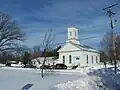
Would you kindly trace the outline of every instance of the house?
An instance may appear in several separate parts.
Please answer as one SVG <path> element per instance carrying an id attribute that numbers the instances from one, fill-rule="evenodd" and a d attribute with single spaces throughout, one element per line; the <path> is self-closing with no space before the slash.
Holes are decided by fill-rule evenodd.
<path id="1" fill-rule="evenodd" d="M 60 49 L 58 50 L 59 54 L 59 63 L 63 63 L 68 66 L 77 66 L 75 65 L 82 66 L 92 66 L 98 64 L 100 61 L 100 55 L 99 51 L 96 50 L 90 47 L 85 45 L 81 45 L 78 36 L 79 38 L 78 33 L 78 29 L 74 28 L 76 27 L 71 27 L 69 28 L 68 29 L 68 39 L 66 40 L 66 44 Z"/>
<path id="2" fill-rule="evenodd" d="M 43 66 L 43 62 L 45 58 L 45 57 L 39 57 L 37 58 L 36 58 L 32 60 L 30 61 L 32 61 L 32 65 L 37 66 L 39 68 L 42 64 Z M 56 62 L 58 60 L 54 57 L 46 57 L 45 66 L 46 65 L 54 65 Z"/>

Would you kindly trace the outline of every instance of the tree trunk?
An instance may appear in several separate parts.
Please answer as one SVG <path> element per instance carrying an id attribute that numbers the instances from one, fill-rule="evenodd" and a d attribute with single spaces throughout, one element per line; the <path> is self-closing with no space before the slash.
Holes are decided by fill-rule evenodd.
<path id="1" fill-rule="evenodd" d="M 46 49 L 44 52 L 44 59 L 41 72 L 41 77 L 43 78 L 44 75 L 43 70 L 45 64 L 46 58 Z"/>

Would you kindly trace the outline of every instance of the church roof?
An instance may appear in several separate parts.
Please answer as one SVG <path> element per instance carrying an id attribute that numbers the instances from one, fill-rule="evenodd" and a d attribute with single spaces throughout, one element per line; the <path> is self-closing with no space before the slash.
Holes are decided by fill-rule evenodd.
<path id="1" fill-rule="evenodd" d="M 95 52 L 99 53 L 99 51 L 91 47 L 86 45 L 82 45 L 71 42 L 68 43 L 70 43 L 78 48 L 85 50 L 83 51 L 88 51 Z"/>

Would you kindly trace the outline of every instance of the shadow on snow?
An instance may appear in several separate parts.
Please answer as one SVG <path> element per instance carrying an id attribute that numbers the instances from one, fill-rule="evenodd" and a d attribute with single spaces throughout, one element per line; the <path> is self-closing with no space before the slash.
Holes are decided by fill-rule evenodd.
<path id="1" fill-rule="evenodd" d="M 117 70 L 118 74 L 114 74 L 114 68 L 113 67 L 109 68 L 105 68 L 107 69 L 103 68 L 101 69 L 93 70 L 87 74 L 92 77 L 90 78 L 93 78 L 93 76 L 96 76 L 97 78 L 97 80 L 92 79 L 97 83 L 97 86 L 103 90 L 107 90 L 105 89 L 112 90 L 120 90 L 120 72 L 119 74 L 120 70 L 119 69 Z"/>

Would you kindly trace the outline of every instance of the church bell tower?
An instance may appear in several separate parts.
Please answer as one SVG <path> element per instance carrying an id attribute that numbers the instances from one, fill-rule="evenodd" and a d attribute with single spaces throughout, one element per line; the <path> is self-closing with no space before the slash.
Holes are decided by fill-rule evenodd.
<path id="1" fill-rule="evenodd" d="M 72 27 L 68 28 L 68 41 L 67 39 L 66 44 L 67 42 L 71 42 L 76 44 L 80 44 L 80 42 L 78 38 L 79 37 L 78 34 L 78 29 L 75 28 L 75 27 Z"/>

